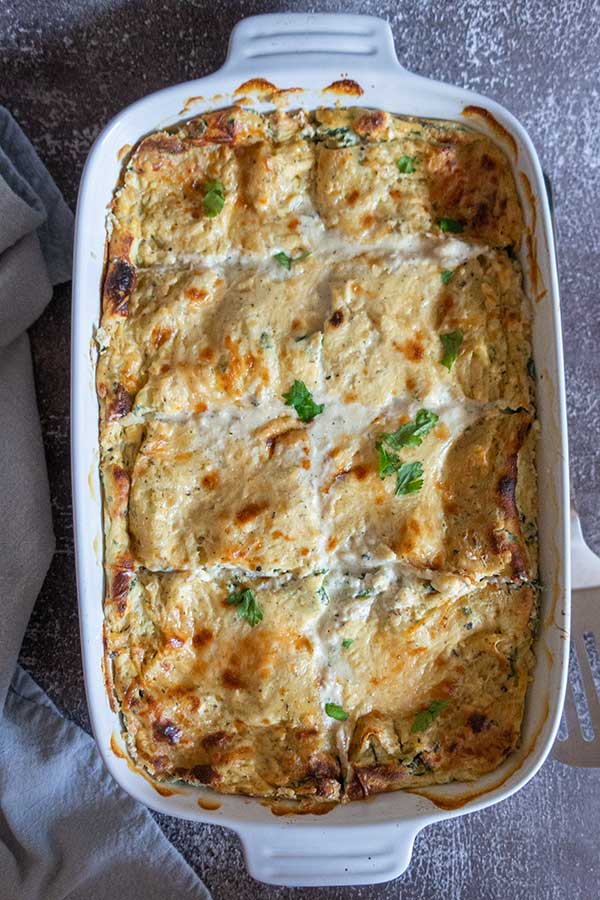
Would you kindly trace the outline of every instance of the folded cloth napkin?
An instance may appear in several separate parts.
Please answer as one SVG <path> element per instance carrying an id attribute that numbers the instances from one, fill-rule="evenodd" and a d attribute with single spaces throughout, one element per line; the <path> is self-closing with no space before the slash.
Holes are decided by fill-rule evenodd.
<path id="1" fill-rule="evenodd" d="M 73 216 L 38 156 L 8 112 L 0 107 L 0 603 L 3 617 L 0 632 L 0 897 L 12 900 L 134 900 L 207 899 L 211 896 L 184 860 L 165 838 L 147 810 L 118 787 L 105 768 L 93 740 L 74 724 L 67 721 L 25 671 L 16 665 L 25 628 L 54 551 L 48 484 L 36 400 L 27 328 L 35 321 L 51 298 L 53 285 L 69 280 Z"/>

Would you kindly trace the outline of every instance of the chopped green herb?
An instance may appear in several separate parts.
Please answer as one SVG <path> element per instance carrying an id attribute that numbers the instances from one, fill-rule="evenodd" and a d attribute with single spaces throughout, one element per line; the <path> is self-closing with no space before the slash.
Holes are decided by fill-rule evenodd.
<path id="1" fill-rule="evenodd" d="M 283 251 L 280 251 L 273 257 L 281 266 L 289 271 L 291 268 L 293 263 L 300 261 L 311 255 L 311 251 L 306 251 L 294 258 L 291 257 Z"/>
<path id="2" fill-rule="evenodd" d="M 352 146 L 360 142 L 360 138 L 352 130 L 347 127 L 329 128 L 321 124 L 319 125 L 315 136 L 317 141 L 325 139 L 327 146 L 332 145 L 342 147 Z"/>
<path id="3" fill-rule="evenodd" d="M 402 463 L 398 469 L 397 474 L 397 482 L 395 492 L 396 496 L 404 495 L 419 491 L 423 485 L 423 467 L 420 461 L 409 463 Z"/>
<path id="4" fill-rule="evenodd" d="M 382 442 L 377 442 L 376 447 L 378 453 L 379 469 L 380 478 L 383 480 L 386 476 L 393 474 L 399 467 L 401 462 L 397 454 L 389 451 Z"/>
<path id="5" fill-rule="evenodd" d="M 441 280 L 444 285 L 447 285 L 451 279 L 453 274 L 453 271 L 449 270 L 444 270 L 441 274 Z"/>
<path id="6" fill-rule="evenodd" d="M 461 233 L 463 230 L 463 224 L 457 220 L 449 217 L 440 217 L 438 224 L 440 229 L 444 232 L 457 233 Z"/>
<path id="7" fill-rule="evenodd" d="M 294 407 L 301 421 L 306 423 L 311 421 L 324 410 L 324 404 L 316 404 L 310 392 L 302 381 L 295 380 L 290 390 L 282 395 L 286 405 Z"/>
<path id="8" fill-rule="evenodd" d="M 260 336 L 260 344 L 262 348 L 267 349 L 271 349 L 273 345 L 272 344 L 270 336 L 267 332 L 262 332 Z"/>
<path id="9" fill-rule="evenodd" d="M 273 257 L 278 264 L 289 271 L 291 269 L 292 261 L 291 257 L 287 255 L 284 251 L 277 252 Z"/>
<path id="10" fill-rule="evenodd" d="M 316 590 L 322 603 L 325 605 L 329 604 L 330 598 L 324 581 L 322 585 Z"/>
<path id="11" fill-rule="evenodd" d="M 356 598 L 358 599 L 367 597 L 372 595 L 373 591 L 372 589 L 362 589 L 357 595 L 356 593 Z"/>
<path id="12" fill-rule="evenodd" d="M 342 641 L 342 647 L 343 649 L 347 649 L 353 644 L 355 639 L 351 638 L 347 638 Z"/>
<path id="13" fill-rule="evenodd" d="M 380 438 L 381 442 L 386 444 L 396 450 L 406 446 L 413 447 L 421 446 L 423 440 L 436 424 L 439 419 L 438 415 L 426 409 L 421 409 L 414 419 L 400 426 L 395 432 L 382 434 Z"/>
<path id="14" fill-rule="evenodd" d="M 227 597 L 227 603 L 238 607 L 238 613 L 241 618 L 246 618 L 251 628 L 257 625 L 263 620 L 263 611 L 257 602 L 253 591 L 247 588 L 237 592 L 232 591 Z"/>
<path id="15" fill-rule="evenodd" d="M 343 707 L 333 703 L 325 703 L 325 711 L 328 716 L 339 721 L 346 721 L 349 717 L 349 713 L 344 710 Z"/>
<path id="16" fill-rule="evenodd" d="M 440 700 L 434 700 L 427 709 L 425 709 L 416 714 L 411 729 L 411 733 L 418 733 L 426 731 L 443 710 L 448 706 L 448 701 Z"/>
<path id="17" fill-rule="evenodd" d="M 463 339 L 463 335 L 462 331 L 459 330 L 445 334 L 439 336 L 443 347 L 444 354 L 440 363 L 450 371 L 458 355 Z"/>
<path id="18" fill-rule="evenodd" d="M 406 446 L 413 447 L 420 446 L 424 438 L 435 425 L 439 418 L 435 413 L 425 409 L 421 409 L 413 420 L 403 425 L 395 432 L 382 434 L 376 445 L 378 456 L 380 478 L 383 479 L 387 476 L 396 473 L 397 478 L 395 495 L 400 496 L 419 491 L 423 485 L 423 467 L 421 462 L 402 462 L 397 454 L 387 449 L 386 444 L 396 450 Z"/>
<path id="19" fill-rule="evenodd" d="M 397 161 L 397 166 L 401 174 L 413 174 L 416 170 L 416 161 L 415 157 L 411 157 L 406 155 L 402 155 Z"/>
<path id="20" fill-rule="evenodd" d="M 210 218 L 216 217 L 223 209 L 225 201 L 225 187 L 219 180 L 211 180 L 206 183 L 203 202 L 205 214 Z"/>

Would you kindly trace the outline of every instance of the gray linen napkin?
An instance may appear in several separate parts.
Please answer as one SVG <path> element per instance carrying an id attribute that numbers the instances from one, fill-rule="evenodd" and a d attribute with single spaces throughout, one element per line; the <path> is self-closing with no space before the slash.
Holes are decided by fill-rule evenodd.
<path id="1" fill-rule="evenodd" d="M 105 768 L 93 740 L 77 726 L 64 719 L 46 695 L 16 663 L 26 625 L 53 554 L 54 547 L 48 487 L 27 330 L 51 299 L 52 285 L 69 280 L 73 216 L 36 153 L 7 111 L 0 108 L 0 604 L 2 624 L 0 628 L 0 898 L 15 900 L 171 900 L 210 900 L 210 895 L 188 865 L 164 837 L 147 810 L 118 787 Z"/>

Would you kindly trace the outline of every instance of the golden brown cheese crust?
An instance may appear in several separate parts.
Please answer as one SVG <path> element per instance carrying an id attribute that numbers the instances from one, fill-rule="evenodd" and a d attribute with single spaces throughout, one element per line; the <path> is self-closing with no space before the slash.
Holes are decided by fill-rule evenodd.
<path id="1" fill-rule="evenodd" d="M 279 584 L 271 579 L 254 579 L 250 582 L 265 616 L 262 627 L 251 629 L 227 600 L 233 585 L 225 576 L 208 581 L 198 576 L 178 575 L 141 573 L 134 587 L 127 629 L 109 635 L 109 643 L 120 650 L 115 665 L 115 690 L 127 720 L 127 736 L 132 751 L 155 776 L 173 775 L 230 792 L 309 796 L 330 800 L 339 798 L 339 766 L 332 743 L 319 727 L 322 718 L 318 697 L 318 673 L 310 630 L 321 609 L 317 590 L 323 578 L 315 576 Z M 146 634 L 142 647 L 138 641 L 139 632 Z"/>
<path id="2" fill-rule="evenodd" d="M 328 225 L 337 227 L 353 237 L 366 233 L 372 237 L 380 237 L 393 232 L 435 231 L 441 228 L 443 219 L 454 219 L 466 237 L 495 246 L 506 246 L 518 243 L 523 229 L 522 215 L 510 170 L 501 151 L 486 138 L 453 124 L 397 119 L 379 111 L 349 110 L 316 112 L 331 132 L 345 128 L 352 146 L 332 149 L 326 141 L 317 145 L 317 204 Z M 409 158 L 414 171 L 398 174 L 398 159 Z"/>
<path id="3" fill-rule="evenodd" d="M 296 377 L 312 388 L 316 387 L 322 334 L 322 301 L 317 290 L 323 274 L 316 260 L 308 259 L 298 262 L 286 280 L 272 280 L 280 267 L 273 262 L 270 272 L 240 271 L 230 281 L 208 269 L 145 270 L 139 274 L 126 319 L 105 318 L 101 337 L 106 346 L 98 364 L 98 386 L 109 394 L 116 389 L 126 393 L 130 401 L 123 414 L 202 412 L 209 407 L 279 398 Z M 302 302 L 294 302 L 301 290 Z"/>
<path id="4" fill-rule="evenodd" d="M 105 666 L 107 685 L 120 709 L 131 756 L 157 778 L 209 785 L 218 791 L 325 804 L 418 784 L 473 778 L 496 767 L 518 741 L 531 655 L 537 572 L 535 421 L 530 332 L 520 268 L 506 248 L 518 247 L 524 222 L 507 158 L 488 138 L 454 123 L 417 120 L 359 108 L 267 113 L 234 107 L 191 119 L 172 130 L 148 135 L 131 154 L 111 206 L 97 368 L 105 529 Z M 395 477 L 380 477 L 377 443 L 425 408 L 439 417 L 420 445 L 401 448 L 401 460 L 423 466 L 422 489 L 397 497 Z M 282 397 L 299 380 L 324 410 L 305 423 Z M 263 617 L 252 624 L 227 597 L 250 590 Z M 207 215 L 205 196 L 209 183 L 218 181 L 224 202 L 215 216 Z M 445 366 L 442 337 L 460 333 L 455 362 Z"/>
<path id="5" fill-rule="evenodd" d="M 348 397 L 377 409 L 392 397 L 412 397 L 421 401 L 438 385 L 461 392 L 465 398 L 515 409 L 532 407 L 530 378 L 526 366 L 531 353 L 529 325 L 523 314 L 523 297 L 520 270 L 504 252 L 494 252 L 473 257 L 456 268 L 447 284 L 442 283 L 440 262 L 429 258 L 391 270 L 385 257 L 370 256 L 334 266 L 331 276 L 331 304 L 324 327 L 323 358 L 325 376 L 341 397 Z M 443 353 L 440 336 L 460 330 L 463 336 L 459 357 L 450 372 L 442 365 Z"/>
<path id="6" fill-rule="evenodd" d="M 421 586 L 407 585 L 395 599 L 391 611 L 388 597 L 377 597 L 365 622 L 353 624 L 355 639 L 347 654 L 348 675 L 343 690 L 345 705 L 356 711 L 356 722 L 351 737 L 348 757 L 350 770 L 345 788 L 352 799 L 385 790 L 456 780 L 471 780 L 497 767 L 518 742 L 523 706 L 531 664 L 530 625 L 535 609 L 535 591 L 529 586 L 514 588 L 490 584 L 453 600 Z M 440 700 L 446 706 L 422 731 L 414 729 L 418 714 Z"/>
<path id="7" fill-rule="evenodd" d="M 235 423 L 229 422 L 224 428 L 208 423 L 199 429 L 194 423 L 154 422 L 148 425 L 132 472 L 129 511 L 129 525 L 136 557 L 149 570 L 192 569 L 208 565 L 236 565 L 273 574 L 277 571 L 309 572 L 317 566 L 316 547 L 319 535 L 319 513 L 310 486 L 310 442 L 307 430 L 290 416 L 284 416 L 240 437 L 230 435 Z"/>
<path id="8" fill-rule="evenodd" d="M 393 431 L 399 422 L 377 420 L 359 440 L 356 449 L 350 446 L 343 455 L 334 455 L 330 477 L 323 488 L 326 515 L 334 524 L 333 531 L 339 548 L 363 548 L 377 559 L 402 562 L 423 573 L 442 572 L 462 576 L 474 582 L 497 575 L 507 580 L 525 580 L 535 576 L 535 559 L 531 558 L 521 526 L 521 514 L 516 501 L 517 470 L 519 454 L 531 426 L 531 420 L 527 413 L 506 414 L 491 411 L 462 430 L 452 434 L 445 424 L 438 426 L 419 448 L 404 450 L 404 462 L 420 461 L 428 475 L 423 488 L 397 502 L 394 479 L 380 479 L 376 450 L 377 438 L 381 433 Z"/>
<path id="9" fill-rule="evenodd" d="M 433 257 L 391 268 L 389 257 L 373 254 L 343 261 L 317 253 L 294 264 L 288 276 L 281 280 L 279 264 L 271 262 L 269 271 L 242 271 L 230 281 L 208 269 L 142 270 L 128 301 L 127 316 L 105 316 L 101 338 L 106 346 L 98 365 L 98 388 L 112 395 L 111 414 L 202 412 L 209 406 L 279 398 L 295 378 L 304 381 L 311 390 L 318 386 L 321 363 L 328 389 L 342 397 L 377 409 L 394 397 L 411 396 L 421 401 L 438 385 L 444 385 L 475 401 L 497 403 L 500 409 L 532 408 L 531 387 L 526 365 L 531 354 L 529 324 L 523 315 L 523 296 L 519 268 L 503 251 L 474 256 L 456 268 L 447 284 L 442 283 L 440 262 Z M 440 336 L 460 329 L 464 337 L 456 364 L 450 372 L 442 365 L 443 351 Z"/>
<path id="10" fill-rule="evenodd" d="M 173 264 L 194 256 L 226 253 L 234 249 L 267 251 L 294 229 L 293 219 L 308 200 L 312 202 L 328 227 L 335 226 L 350 236 L 381 237 L 392 232 L 439 231 L 442 218 L 455 219 L 467 237 L 499 247 L 517 244 L 523 231 L 522 215 L 511 171 L 502 152 L 485 136 L 454 124 L 402 119 L 375 110 L 318 110 L 310 117 L 304 113 L 263 116 L 235 107 L 191 120 L 173 133 L 158 133 L 143 140 L 129 162 L 113 205 L 113 224 L 109 248 L 109 260 L 124 260 L 136 267 Z M 205 185 L 215 179 L 222 183 L 230 200 L 218 216 L 208 219 L 203 208 Z M 414 161 L 415 173 L 399 173 L 397 162 L 404 156 Z"/>

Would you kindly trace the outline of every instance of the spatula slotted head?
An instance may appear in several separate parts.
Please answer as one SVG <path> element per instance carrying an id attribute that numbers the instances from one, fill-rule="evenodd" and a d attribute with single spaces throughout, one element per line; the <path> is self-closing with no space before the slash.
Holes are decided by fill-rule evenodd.
<path id="1" fill-rule="evenodd" d="M 563 716 L 557 740 L 554 745 L 553 756 L 561 762 L 578 767 L 600 767 L 600 587 L 573 591 L 572 616 L 572 637 L 569 670 L 569 681 L 567 686 Z"/>

